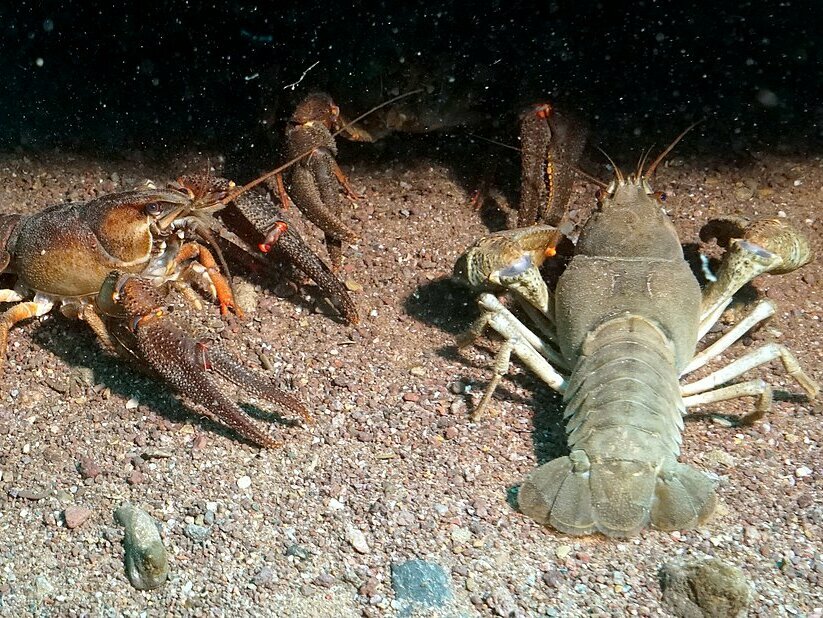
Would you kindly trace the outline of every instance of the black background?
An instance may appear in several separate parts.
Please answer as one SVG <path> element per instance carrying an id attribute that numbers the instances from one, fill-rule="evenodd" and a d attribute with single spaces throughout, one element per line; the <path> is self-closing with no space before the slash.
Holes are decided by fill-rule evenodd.
<path id="1" fill-rule="evenodd" d="M 546 2 L 412 3 L 390 2 L 343 3 L 185 2 L 174 0 L 162 3 L 6 2 L 0 9 L 1 44 L 0 147 L 35 149 L 55 147 L 102 152 L 135 149 L 162 151 L 201 146 L 243 151 L 265 143 L 268 122 L 284 119 L 296 98 L 312 89 L 328 90 L 350 117 L 388 96 L 390 77 L 402 61 L 436 69 L 455 91 L 470 91 L 488 121 L 476 133 L 516 135 L 514 120 L 521 105 L 547 97 L 579 110 L 593 126 L 598 143 L 643 141 L 633 152 L 672 136 L 695 119 L 707 118 L 700 132 L 720 148 L 773 148 L 786 151 L 819 149 L 823 116 L 821 97 L 820 9 L 811 2 Z M 283 88 L 317 62 L 294 92 Z"/>

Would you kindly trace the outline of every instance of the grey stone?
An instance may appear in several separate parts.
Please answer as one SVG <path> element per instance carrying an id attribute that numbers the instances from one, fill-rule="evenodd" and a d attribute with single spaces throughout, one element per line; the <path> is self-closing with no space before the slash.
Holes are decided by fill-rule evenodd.
<path id="1" fill-rule="evenodd" d="M 186 536 L 195 541 L 202 542 L 209 538 L 211 532 L 210 527 L 198 525 L 194 523 L 190 523 L 185 528 L 185 532 Z"/>
<path id="2" fill-rule="evenodd" d="M 391 583 L 397 600 L 405 603 L 400 614 L 404 616 L 412 615 L 417 609 L 443 607 L 452 600 L 453 595 L 448 575 L 439 564 L 418 559 L 414 559 L 401 563 L 394 563 L 391 568 L 392 578 Z"/>
<path id="3" fill-rule="evenodd" d="M 40 575 L 35 578 L 34 595 L 38 602 L 42 601 L 45 597 L 51 596 L 54 592 L 54 587 L 46 576 Z"/>
<path id="4" fill-rule="evenodd" d="M 162 585 L 166 581 L 169 572 L 168 557 L 160 536 L 155 520 L 144 511 L 125 502 L 114 514 L 115 520 L 125 528 L 124 544 L 126 573 L 132 585 L 136 588 L 142 590 L 154 589 Z"/>

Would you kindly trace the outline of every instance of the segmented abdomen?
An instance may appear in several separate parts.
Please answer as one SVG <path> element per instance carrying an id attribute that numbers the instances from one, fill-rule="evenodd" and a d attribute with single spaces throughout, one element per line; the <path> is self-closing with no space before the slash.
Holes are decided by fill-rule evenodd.
<path id="1" fill-rule="evenodd" d="M 520 509 L 531 517 L 569 534 L 589 534 L 597 530 L 609 536 L 632 536 L 648 525 L 663 529 L 689 528 L 704 520 L 713 510 L 715 501 L 713 484 L 705 475 L 677 461 L 681 440 L 683 402 L 680 393 L 672 346 L 662 331 L 647 319 L 631 314 L 611 319 L 592 331 L 585 340 L 580 358 L 570 378 L 565 395 L 569 455 L 546 463 L 531 474 L 522 485 L 518 495 Z"/>
<path id="2" fill-rule="evenodd" d="M 679 391 L 678 378 L 671 349 L 662 332 L 647 320 L 636 316 L 627 316 L 610 320 L 589 334 L 583 346 L 583 353 L 571 376 L 564 398 L 566 405 L 564 418 L 568 418 L 567 431 L 570 448 L 584 450 L 591 461 L 617 460 L 643 462 L 656 466 L 666 458 L 675 459 L 679 453 L 680 433 L 683 427 L 682 414 L 685 409 Z"/>

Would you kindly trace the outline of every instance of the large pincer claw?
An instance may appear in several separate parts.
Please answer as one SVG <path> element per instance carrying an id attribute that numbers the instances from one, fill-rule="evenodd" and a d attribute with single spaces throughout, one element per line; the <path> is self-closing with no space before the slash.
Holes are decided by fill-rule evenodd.
<path id="1" fill-rule="evenodd" d="M 276 260 L 284 259 L 295 266 L 314 281 L 323 292 L 329 295 L 333 303 L 338 309 L 341 315 L 348 323 L 355 324 L 359 322 L 358 311 L 345 286 L 311 249 L 302 238 L 283 218 L 283 214 L 265 194 L 250 192 L 237 199 L 234 203 L 237 208 L 263 238 L 258 244 L 258 248 L 265 254 Z"/>
<path id="2" fill-rule="evenodd" d="M 163 303 L 163 299 L 151 282 L 139 277 L 115 271 L 108 276 L 97 299 L 100 309 L 113 319 L 125 324 L 133 335 L 133 353 L 155 371 L 185 397 L 213 419 L 231 428 L 250 441 L 265 448 L 276 448 L 282 445 L 260 428 L 225 392 L 213 377 L 215 373 L 240 387 L 243 391 L 276 404 L 300 415 L 306 422 L 311 422 L 311 417 L 301 402 L 275 387 L 267 380 L 246 369 L 220 348 L 195 339 L 176 323 Z"/>
<path id="3" fill-rule="evenodd" d="M 477 291 L 499 292 L 504 291 L 512 292 L 544 313 L 550 310 L 550 293 L 539 270 L 546 258 L 554 254 L 554 246 L 558 239 L 557 230 L 551 226 L 534 226 L 527 228 L 502 231 L 480 239 L 461 256 L 455 264 L 453 278 Z"/>
<path id="4" fill-rule="evenodd" d="M 762 273 L 783 274 L 791 272 L 810 262 L 813 256 L 808 239 L 787 221 L 780 218 L 761 219 L 752 222 L 742 217 L 729 217 L 710 221 L 701 229 L 700 236 L 704 242 L 715 238 L 721 247 L 727 248 L 714 281 L 704 290 L 701 311 L 701 324 L 714 323 L 739 289 Z"/>

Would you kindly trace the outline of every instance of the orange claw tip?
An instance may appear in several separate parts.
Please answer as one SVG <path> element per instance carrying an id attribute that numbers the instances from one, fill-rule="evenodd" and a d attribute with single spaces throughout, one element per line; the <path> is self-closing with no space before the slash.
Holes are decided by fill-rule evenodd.
<path id="1" fill-rule="evenodd" d="M 550 258 L 556 255 L 556 248 L 552 246 L 550 246 L 545 249 L 544 254 L 545 257 Z"/>
<path id="2" fill-rule="evenodd" d="M 548 118 L 553 112 L 553 107 L 549 103 L 543 104 L 536 107 L 535 111 L 535 115 L 539 118 L 544 119 Z"/>
<path id="3" fill-rule="evenodd" d="M 232 302 L 226 302 L 220 304 L 220 312 L 222 316 L 230 315 L 228 313 L 234 313 L 237 317 L 242 318 L 244 315 L 242 310 Z"/>
<path id="4" fill-rule="evenodd" d="M 282 221 L 277 221 L 267 234 L 263 242 L 258 244 L 260 251 L 264 253 L 268 253 L 272 247 L 288 229 L 288 225 Z"/>
<path id="5" fill-rule="evenodd" d="M 166 311 L 162 308 L 158 308 L 145 315 L 135 317 L 131 323 L 131 329 L 134 333 L 140 327 L 149 322 L 155 319 L 165 317 Z"/>

